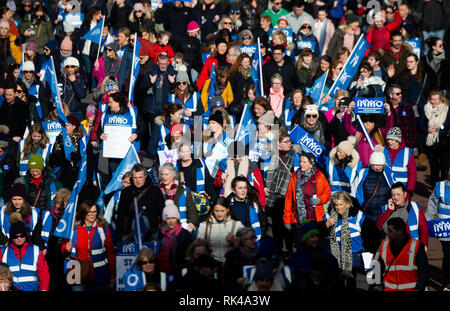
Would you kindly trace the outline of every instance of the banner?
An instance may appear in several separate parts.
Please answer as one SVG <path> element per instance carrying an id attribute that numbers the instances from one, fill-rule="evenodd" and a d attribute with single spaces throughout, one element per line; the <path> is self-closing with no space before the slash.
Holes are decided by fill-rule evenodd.
<path id="1" fill-rule="evenodd" d="M 297 40 L 297 46 L 299 50 L 301 50 L 307 48 L 311 49 L 314 53 L 316 46 L 316 42 L 308 40 Z"/>
<path id="2" fill-rule="evenodd" d="M 235 135 L 235 141 L 241 141 L 245 147 L 249 142 L 249 138 L 252 127 L 253 129 L 252 133 L 256 131 L 256 123 L 254 120 L 250 110 L 250 106 L 249 105 L 245 105 L 239 125 Z"/>
<path id="3" fill-rule="evenodd" d="M 291 28 L 269 28 L 268 34 L 269 36 L 269 42 L 273 41 L 272 40 L 272 36 L 275 31 L 280 30 L 286 35 L 287 39 L 287 43 L 288 45 L 293 42 L 293 32 Z"/>
<path id="4" fill-rule="evenodd" d="M 133 97 L 134 99 L 134 92 L 135 84 L 139 74 L 140 65 L 139 56 L 139 52 L 141 48 L 141 44 L 138 38 L 137 33 L 135 33 L 134 47 L 133 52 L 133 57 L 131 73 L 130 80 L 129 92 L 128 97 L 129 101 L 130 101 L 134 102 Z"/>
<path id="5" fill-rule="evenodd" d="M 422 42 L 421 38 L 420 38 L 414 37 L 416 38 L 406 39 L 402 41 L 406 43 L 407 43 L 412 47 L 413 51 L 413 52 L 420 60 L 421 56 L 421 46 Z"/>
<path id="6" fill-rule="evenodd" d="M 215 178 L 219 168 L 219 164 L 221 160 L 226 159 L 228 156 L 227 149 L 229 144 L 233 142 L 233 140 L 224 133 L 222 137 L 223 139 L 217 142 L 216 144 L 212 150 L 212 152 L 210 156 L 206 157 L 205 162 L 207 168 L 213 178 Z"/>
<path id="7" fill-rule="evenodd" d="M 363 98 L 355 97 L 354 100 L 355 104 L 354 111 L 355 114 L 384 114 L 385 112 L 384 103 L 384 99 L 383 97 L 371 98 Z"/>
<path id="8" fill-rule="evenodd" d="M 371 48 L 371 46 L 368 42 L 363 35 L 362 35 L 355 46 L 345 64 L 329 91 L 327 95 L 330 95 L 332 101 L 336 92 L 341 89 L 346 90 L 356 73 L 358 72 L 359 66 L 364 57 L 367 50 Z"/>
<path id="9" fill-rule="evenodd" d="M 324 164 L 329 152 L 324 146 L 313 137 L 305 130 L 301 126 L 295 125 L 295 126 L 290 133 L 290 136 L 292 143 L 297 144 L 301 147 L 304 152 L 314 154 L 318 162 Z"/>
<path id="10" fill-rule="evenodd" d="M 449 238 L 450 236 L 450 218 L 446 218 L 448 219 L 438 219 L 430 221 L 427 221 L 428 226 L 429 230 L 429 235 L 430 237 L 443 238 Z"/>
<path id="11" fill-rule="evenodd" d="M 108 194 L 112 192 L 116 191 L 122 188 L 122 181 L 123 175 L 131 170 L 135 164 L 140 163 L 140 161 L 136 151 L 133 145 L 131 145 L 126 155 L 121 162 L 114 173 L 110 181 L 104 190 L 104 194 Z"/>
<path id="12" fill-rule="evenodd" d="M 326 79 L 328 75 L 329 70 L 326 71 L 326 72 L 317 79 L 316 80 L 312 88 L 306 88 L 306 94 L 304 95 L 310 96 L 312 97 L 314 104 L 316 104 L 319 108 L 321 105 L 321 101 L 323 93 L 324 88 L 326 83 Z"/>
<path id="13" fill-rule="evenodd" d="M 247 46 L 240 46 L 240 49 L 242 53 L 246 53 L 247 54 L 251 57 L 254 55 L 257 49 L 257 46 L 255 45 L 249 45 Z"/>
<path id="14" fill-rule="evenodd" d="M 53 101 L 55 105 L 57 112 L 58 118 L 64 122 L 69 123 L 63 111 L 61 98 L 60 96 L 59 89 L 57 84 L 57 80 L 54 63 L 53 56 L 50 56 L 50 60 L 47 64 L 47 66 L 45 74 L 45 80 L 49 85 L 52 93 Z"/>
<path id="15" fill-rule="evenodd" d="M 175 165 L 178 159 L 178 151 L 177 149 L 173 149 L 171 150 L 164 150 L 158 151 L 159 162 L 161 166 L 162 165 L 166 163 L 171 163 Z"/>
<path id="16" fill-rule="evenodd" d="M 263 84 L 262 73 L 262 65 L 263 59 L 261 54 L 260 43 L 260 39 L 258 36 L 257 41 L 256 52 L 253 56 L 251 77 L 256 87 L 256 92 L 255 97 L 264 96 Z"/>
<path id="17" fill-rule="evenodd" d="M 69 14 L 65 14 L 64 17 L 63 22 L 65 22 L 73 25 L 75 29 L 76 28 L 80 28 L 83 22 L 84 18 L 84 14 L 82 13 L 67 13 Z"/>

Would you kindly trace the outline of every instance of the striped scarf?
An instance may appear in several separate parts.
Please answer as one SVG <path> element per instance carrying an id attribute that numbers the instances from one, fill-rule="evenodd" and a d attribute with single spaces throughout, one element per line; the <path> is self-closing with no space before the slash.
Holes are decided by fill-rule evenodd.
<path id="1" fill-rule="evenodd" d="M 168 191 L 166 191 L 164 183 L 161 182 L 159 186 L 161 191 L 163 195 L 165 200 L 170 200 L 174 201 L 175 196 L 178 185 L 178 183 L 175 179 Z"/>
<path id="2" fill-rule="evenodd" d="M 296 171 L 298 172 L 297 173 L 296 196 L 297 205 L 298 217 L 298 223 L 302 223 L 305 219 L 307 219 L 306 209 L 303 192 L 303 186 L 311 177 L 315 175 L 316 171 L 316 167 L 312 167 L 312 169 L 308 172 L 303 173 L 300 169 Z"/>

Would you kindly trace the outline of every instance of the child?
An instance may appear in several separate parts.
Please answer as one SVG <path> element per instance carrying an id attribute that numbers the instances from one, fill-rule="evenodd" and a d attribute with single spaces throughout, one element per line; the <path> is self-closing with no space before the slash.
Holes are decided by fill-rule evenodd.
<path id="1" fill-rule="evenodd" d="M 94 126 L 95 121 L 97 112 L 97 108 L 92 104 L 89 104 L 86 111 L 86 119 L 81 122 L 82 128 L 84 133 L 86 137 L 89 137 L 91 133 Z"/>
<path id="2" fill-rule="evenodd" d="M 174 52 L 169 42 L 170 36 L 170 32 L 166 31 L 162 31 L 158 32 L 157 37 L 158 42 L 156 42 L 153 46 L 153 51 L 152 58 L 156 60 L 160 53 L 166 53 L 169 58 L 169 63 L 172 64 L 174 60 Z"/>

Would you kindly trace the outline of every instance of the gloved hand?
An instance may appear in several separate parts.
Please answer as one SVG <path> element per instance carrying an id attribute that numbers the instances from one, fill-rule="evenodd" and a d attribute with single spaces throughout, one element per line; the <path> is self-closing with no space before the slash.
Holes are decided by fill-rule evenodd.
<path id="1" fill-rule="evenodd" d="M 290 231 L 292 228 L 291 224 L 284 224 L 284 226 L 286 229 L 286 230 Z"/>
<path id="2" fill-rule="evenodd" d="M 320 198 L 318 197 L 311 197 L 310 199 L 310 203 L 315 206 L 319 204 L 320 204 Z"/>

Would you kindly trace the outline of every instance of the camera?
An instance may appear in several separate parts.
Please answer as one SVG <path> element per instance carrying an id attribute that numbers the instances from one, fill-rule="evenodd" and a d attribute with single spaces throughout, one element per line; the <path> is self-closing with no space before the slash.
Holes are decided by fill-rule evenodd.
<path id="1" fill-rule="evenodd" d="M 349 97 L 344 97 L 339 100 L 339 108 L 348 107 L 351 101 L 351 98 Z"/>

